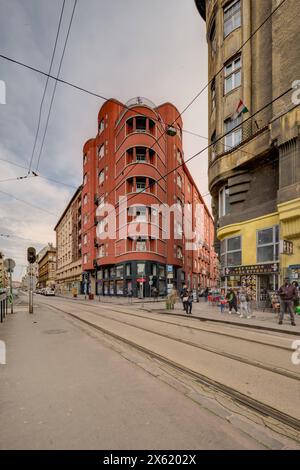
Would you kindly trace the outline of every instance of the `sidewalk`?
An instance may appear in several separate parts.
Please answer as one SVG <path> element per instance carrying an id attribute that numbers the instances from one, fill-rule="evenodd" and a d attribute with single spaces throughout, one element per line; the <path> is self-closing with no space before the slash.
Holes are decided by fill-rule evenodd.
<path id="1" fill-rule="evenodd" d="M 268 311 L 253 310 L 251 319 L 241 318 L 235 313 L 230 315 L 227 310 L 222 315 L 220 311 L 220 307 L 210 305 L 201 300 L 199 303 L 193 303 L 192 317 L 203 321 L 207 320 L 220 323 L 246 326 L 250 328 L 255 328 L 277 332 L 282 332 L 290 334 L 299 335 L 300 337 L 300 316 L 295 315 L 296 326 L 291 326 L 290 317 L 286 313 L 284 320 L 283 325 L 278 325 L 278 315 Z M 175 306 L 175 310 L 171 311 L 163 309 L 152 302 L 149 306 L 150 311 L 158 311 L 156 312 L 188 317 L 182 308 L 181 303 L 178 301 Z"/>
<path id="2" fill-rule="evenodd" d="M 278 316 L 270 311 L 253 310 L 251 319 L 241 318 L 234 313 L 230 316 L 227 309 L 224 314 L 220 314 L 220 307 L 210 305 L 202 300 L 198 303 L 194 301 L 193 306 L 192 318 L 197 318 L 203 321 L 210 321 L 227 324 L 239 325 L 258 329 L 285 333 L 300 336 L 300 316 L 295 316 L 296 327 L 291 326 L 289 315 L 286 314 L 283 325 L 278 325 Z M 150 298 L 140 299 L 135 298 L 131 299 L 124 297 L 105 296 L 97 297 L 92 300 L 85 299 L 85 295 L 81 295 L 76 298 L 64 295 L 64 296 L 59 295 L 58 297 L 76 301 L 84 301 L 88 304 L 92 303 L 97 305 L 108 304 L 126 306 L 131 306 L 136 309 L 140 307 L 143 310 L 169 315 L 187 316 L 183 311 L 180 300 L 176 301 L 175 309 L 171 311 L 166 309 L 165 303 L 166 299 L 158 299 L 158 301 L 154 301 Z"/>
<path id="3" fill-rule="evenodd" d="M 9 315 L 0 328 L 1 340 L 5 341 L 7 349 L 7 360 L 5 365 L 1 365 L 0 425 L 0 449 L 48 450 L 145 449 L 204 449 L 260 449 L 266 446 L 241 430 L 246 423 L 238 424 L 232 412 L 224 409 L 230 419 L 223 419 L 223 407 L 218 414 L 207 411 L 207 402 L 199 402 L 207 399 L 199 394 L 190 397 L 186 394 L 189 389 L 167 374 L 150 360 L 128 349 L 117 352 L 103 336 L 95 330 L 91 333 L 87 326 L 82 326 L 62 313 L 56 312 L 44 305 L 36 306 L 32 315 L 28 313 L 26 302 L 17 306 L 14 315 Z M 266 441 L 281 449 L 288 442 L 265 434 L 260 442 Z M 253 433 L 258 429 L 250 424 Z M 219 405 L 213 402 L 214 410 Z"/>

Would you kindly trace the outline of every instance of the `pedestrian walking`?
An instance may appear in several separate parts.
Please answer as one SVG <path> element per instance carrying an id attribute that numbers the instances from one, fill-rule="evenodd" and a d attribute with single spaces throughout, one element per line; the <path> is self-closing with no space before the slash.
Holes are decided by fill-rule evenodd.
<path id="1" fill-rule="evenodd" d="M 237 297 L 233 289 L 231 288 L 230 288 L 226 296 L 226 300 L 228 301 L 229 307 L 229 314 L 232 314 L 232 309 L 234 309 L 239 316 L 239 313 L 237 305 Z"/>
<path id="2" fill-rule="evenodd" d="M 188 297 L 187 296 L 187 287 L 188 286 L 184 285 L 181 290 L 180 293 L 180 297 L 182 301 L 183 309 L 183 311 L 187 310 L 185 308 L 185 303 L 184 298 Z"/>
<path id="3" fill-rule="evenodd" d="M 300 296 L 299 291 L 299 287 L 298 282 L 294 281 L 293 281 L 292 285 L 296 288 L 296 294 L 297 292 L 296 299 L 294 301 L 294 307 L 295 311 L 297 306 L 298 307 L 300 303 L 300 299 L 299 298 Z"/>
<path id="4" fill-rule="evenodd" d="M 158 301 L 158 291 L 157 287 L 153 287 L 153 291 L 152 289 L 154 300 L 157 301 Z"/>
<path id="5" fill-rule="evenodd" d="M 298 295 L 296 287 L 290 282 L 289 278 L 285 278 L 284 284 L 280 287 L 279 291 L 280 301 L 281 306 L 280 313 L 279 324 L 282 325 L 283 323 L 284 315 L 287 310 L 290 315 L 291 323 L 292 326 L 296 326 L 295 320 L 294 307 L 294 303 L 297 299 Z"/>
<path id="6" fill-rule="evenodd" d="M 242 288 L 243 289 L 240 289 L 238 296 L 240 308 L 240 318 L 244 318 L 243 317 L 247 318 L 251 318 L 251 315 L 249 309 L 249 298 L 246 289 Z"/>
<path id="7" fill-rule="evenodd" d="M 186 313 L 190 315 L 192 314 L 193 295 L 193 294 L 191 290 L 187 291 L 186 296 L 184 298 L 184 304 Z"/>
<path id="8" fill-rule="evenodd" d="M 225 308 L 227 303 L 225 292 L 224 288 L 223 290 L 222 288 L 220 295 L 219 302 L 220 300 L 220 308 L 221 312 L 219 313 L 223 314 L 225 312 Z"/>
<path id="9" fill-rule="evenodd" d="M 128 297 L 129 303 L 132 303 L 133 295 L 133 291 L 134 290 L 130 289 L 128 291 Z"/>
<path id="10" fill-rule="evenodd" d="M 209 293 L 209 289 L 207 286 L 205 290 L 204 291 L 204 295 L 203 293 L 205 301 L 206 303 L 208 300 Z"/>

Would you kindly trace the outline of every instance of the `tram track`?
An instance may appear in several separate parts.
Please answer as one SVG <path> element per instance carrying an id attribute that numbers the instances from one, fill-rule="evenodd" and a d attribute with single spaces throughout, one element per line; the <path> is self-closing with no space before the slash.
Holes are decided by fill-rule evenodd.
<path id="1" fill-rule="evenodd" d="M 105 334 L 130 346 L 164 363 L 173 368 L 186 374 L 201 384 L 223 393 L 243 405 L 254 410 L 262 415 L 275 419 L 281 423 L 294 429 L 300 432 L 300 420 L 269 405 L 247 395 L 221 382 L 208 377 L 177 362 L 155 351 L 121 335 L 103 326 L 96 324 L 92 321 L 70 312 L 56 305 L 44 303 L 42 304 L 68 315 L 100 331 Z M 288 379 L 300 381 L 298 376 L 290 371 L 280 370 L 276 370 L 276 368 L 257 363 L 256 361 L 248 361 L 243 358 L 219 351 L 213 350 L 213 348 L 202 347 L 191 342 L 151 330 L 122 321 L 114 319 L 108 316 L 89 311 L 95 318 L 99 318 L 103 317 L 107 320 L 133 327 L 142 331 L 175 341 L 210 353 L 224 356 L 229 359 L 281 375 Z"/>
<path id="2" fill-rule="evenodd" d="M 229 333 L 205 328 L 202 328 L 198 326 L 193 326 L 164 319 L 155 318 L 150 316 L 142 315 L 122 310 L 117 310 L 116 308 L 112 308 L 109 303 L 105 303 L 105 308 L 111 311 L 139 318 L 147 319 L 162 323 L 185 328 L 214 335 L 223 336 L 238 340 L 275 348 L 293 353 L 293 349 L 289 347 L 257 340 L 258 339 L 247 338 Z M 67 302 L 78 302 L 86 307 L 89 307 L 99 309 L 98 305 L 91 304 L 87 305 L 84 301 L 69 299 L 65 300 Z M 198 318 L 190 316 L 178 314 L 172 314 L 168 313 L 168 315 L 173 315 L 185 319 L 189 321 L 193 321 L 198 322 Z M 232 321 L 229 325 L 229 328 L 233 326 L 241 329 L 243 328 Z M 277 330 L 269 330 L 272 332 L 276 332 L 280 338 L 284 333 Z M 268 335 L 265 333 L 259 329 L 257 333 L 264 335 Z M 165 315 L 160 312 L 158 313 L 153 313 L 154 316 Z M 125 307 L 120 304 L 116 304 L 123 308 Z M 253 333 L 246 330 L 245 333 Z M 211 320 L 207 320 L 208 322 Z M 294 335 L 296 337 L 295 332 Z"/>
<path id="3" fill-rule="evenodd" d="M 243 328 L 246 330 L 254 330 L 256 333 L 259 332 L 263 333 L 264 332 L 268 333 L 285 334 L 289 336 L 297 336 L 297 332 L 290 330 L 280 330 L 274 327 L 247 323 L 241 324 L 231 320 L 226 319 L 226 320 L 218 318 L 210 318 L 198 316 L 194 316 L 190 318 L 192 318 L 196 321 L 205 323 L 209 323 L 218 324 L 230 327 L 230 326 Z M 149 313 L 149 309 L 145 307 L 149 302 L 136 302 L 131 304 L 129 302 L 127 306 L 134 307 L 140 305 L 145 306 L 140 309 Z M 58 296 L 57 298 L 72 302 L 81 303 L 82 305 L 86 305 L 86 300 L 68 298 Z M 184 313 L 179 313 L 168 311 L 168 315 L 174 318 L 187 318 L 187 315 Z M 99 305 L 116 305 L 124 308 L 124 303 L 100 302 L 99 301 Z M 163 310 L 155 310 L 156 313 L 162 315 L 167 313 Z M 92 302 L 89 306 L 97 308 L 97 305 L 93 305 Z"/>
<path id="4" fill-rule="evenodd" d="M 223 350 L 219 350 L 206 346 L 200 345 L 191 341 L 186 340 L 172 335 L 159 332 L 155 330 L 136 325 L 132 323 L 116 319 L 102 313 L 90 312 L 93 314 L 107 319 L 115 322 L 130 326 L 137 329 L 169 339 L 191 346 L 197 349 L 203 350 L 233 360 L 265 370 L 281 375 L 288 378 L 300 381 L 300 375 L 294 373 L 290 371 L 280 369 L 273 366 L 264 364 L 244 357 L 229 353 Z M 126 314 L 131 316 L 131 314 L 123 312 L 118 311 L 113 309 L 108 309 L 114 312 Z M 143 316 L 142 318 L 145 319 L 146 318 L 152 321 L 160 321 L 158 320 Z M 274 345 L 264 345 L 264 346 L 273 347 L 277 347 Z M 176 324 L 176 325 L 172 324 L 175 326 L 183 326 Z M 137 317 L 139 315 L 132 315 Z"/>

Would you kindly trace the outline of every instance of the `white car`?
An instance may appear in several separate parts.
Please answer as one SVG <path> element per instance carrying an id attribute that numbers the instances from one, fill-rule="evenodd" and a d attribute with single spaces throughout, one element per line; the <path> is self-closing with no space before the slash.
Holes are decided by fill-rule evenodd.
<path id="1" fill-rule="evenodd" d="M 51 288 L 46 288 L 44 291 L 44 295 L 49 296 L 55 296 L 55 290 Z"/>

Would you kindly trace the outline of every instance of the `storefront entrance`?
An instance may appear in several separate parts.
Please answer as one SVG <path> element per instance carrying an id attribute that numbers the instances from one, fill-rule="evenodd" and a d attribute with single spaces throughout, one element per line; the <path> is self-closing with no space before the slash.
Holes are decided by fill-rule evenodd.
<path id="1" fill-rule="evenodd" d="M 268 307 L 271 302 L 271 294 L 277 291 L 279 287 L 278 283 L 279 283 L 277 274 L 265 274 L 257 276 L 257 300 L 258 306 L 264 307 Z"/>

